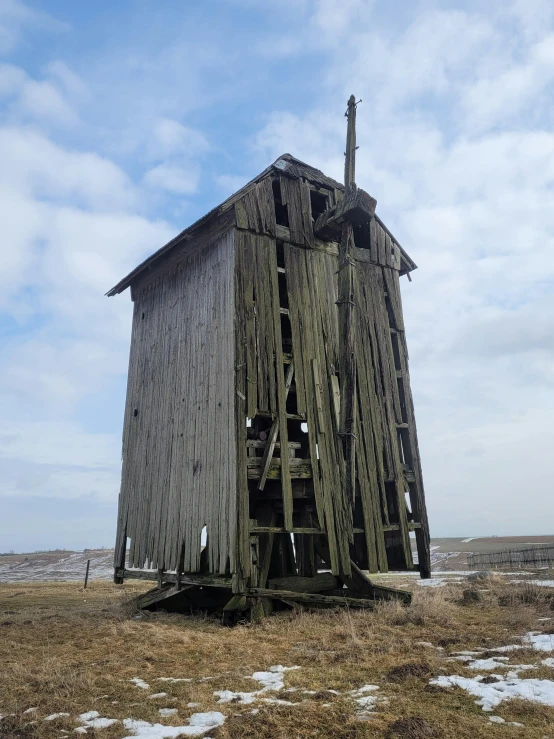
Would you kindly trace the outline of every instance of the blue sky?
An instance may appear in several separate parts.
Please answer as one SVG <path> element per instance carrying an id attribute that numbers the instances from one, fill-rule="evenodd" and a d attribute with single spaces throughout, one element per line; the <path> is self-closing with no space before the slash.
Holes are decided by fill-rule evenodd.
<path id="1" fill-rule="evenodd" d="M 412 283 L 402 280 L 415 400 L 432 535 L 550 534 L 554 513 L 550 467 L 553 407 L 554 153 L 553 114 L 554 54 L 554 6 L 545 0 L 508 0 L 504 3 L 360 0 L 213 0 L 201 3 L 94 2 L 0 0 L 0 473 L 0 551 L 111 545 L 114 537 L 131 309 L 128 293 L 110 300 L 103 293 L 140 261 L 286 151 L 342 179 L 346 101 L 351 92 L 363 101 L 358 110 L 358 183 L 377 198 L 379 213 L 419 266 Z"/>

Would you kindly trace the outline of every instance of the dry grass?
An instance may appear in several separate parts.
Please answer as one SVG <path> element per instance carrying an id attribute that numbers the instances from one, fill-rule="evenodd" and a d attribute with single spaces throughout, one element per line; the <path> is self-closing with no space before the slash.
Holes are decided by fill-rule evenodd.
<path id="1" fill-rule="evenodd" d="M 460 649 L 485 649 L 513 642 L 528 629 L 551 630 L 554 622 L 537 622 L 539 616 L 551 617 L 549 590 L 541 589 L 533 599 L 515 587 L 499 581 L 483 584 L 481 602 L 462 606 L 459 599 L 466 584 L 441 588 L 416 588 L 413 603 L 408 609 L 388 602 L 369 612 L 349 611 L 283 612 L 257 625 L 223 629 L 216 619 L 163 614 L 137 615 L 128 603 L 141 587 L 94 582 L 86 592 L 77 583 L 0 585 L 0 714 L 16 714 L 0 722 L 0 737 L 14 739 L 49 739 L 73 732 L 78 714 L 92 710 L 114 719 L 132 718 L 181 726 L 194 711 L 220 710 L 228 717 L 223 727 L 209 733 L 215 739 L 309 739 L 352 739 L 360 737 L 432 737 L 479 739 L 500 730 L 507 737 L 523 730 L 512 727 L 493 727 L 471 697 L 457 689 L 433 690 L 428 679 L 441 674 L 470 674 L 462 664 L 445 662 L 449 654 Z M 302 668 L 285 674 L 285 685 L 298 691 L 279 695 L 300 705 L 217 703 L 214 690 L 253 691 L 260 686 L 245 676 L 277 664 Z M 525 736 L 534 739 L 553 735 L 554 710 L 520 700 L 502 704 L 495 712 L 510 721 L 525 723 Z M 381 686 L 376 693 L 389 701 L 376 704 L 373 715 L 363 717 L 348 692 L 368 684 Z M 108 728 L 89 732 L 88 736 L 119 739 L 127 734 L 120 723 Z M 514 662 L 540 661 L 540 655 L 520 651 Z M 129 681 L 137 676 L 151 685 L 151 691 L 140 690 Z M 161 719 L 159 707 L 177 707 L 178 715 Z M 157 680 L 161 677 L 192 678 L 192 682 L 169 683 Z M 554 677 L 551 669 L 542 667 L 528 676 Z M 71 714 L 49 723 L 43 718 L 58 711 Z M 150 693 L 167 692 L 166 699 L 148 699 Z M 30 715 L 23 712 L 34 706 L 39 710 Z M 426 641 L 442 650 L 419 644 Z"/>

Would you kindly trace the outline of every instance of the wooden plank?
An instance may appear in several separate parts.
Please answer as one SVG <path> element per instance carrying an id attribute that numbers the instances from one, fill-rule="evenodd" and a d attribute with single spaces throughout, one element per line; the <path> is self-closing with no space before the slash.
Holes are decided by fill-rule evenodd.
<path id="1" fill-rule="evenodd" d="M 180 585 L 195 585 L 205 587 L 232 588 L 232 579 L 221 576 L 204 576 L 189 574 L 183 574 L 179 576 Z M 142 570 L 132 570 L 126 569 L 124 570 L 118 570 L 118 575 L 125 579 L 153 581 L 158 581 L 158 572 L 153 570 L 152 571 Z M 162 577 L 163 583 L 175 583 L 177 580 L 177 573 L 164 572 Z"/>
<path id="2" fill-rule="evenodd" d="M 193 585 L 188 585 L 183 588 L 170 584 L 166 584 L 161 587 L 155 588 L 139 596 L 136 600 L 136 607 L 142 609 L 164 601 L 189 589 L 197 587 Z"/>
<path id="3" fill-rule="evenodd" d="M 277 240 L 287 243 L 306 248 L 311 248 L 317 251 L 329 254 L 333 256 L 338 256 L 338 251 L 339 249 L 338 242 L 320 239 L 314 236 L 309 244 L 296 244 L 291 237 L 291 232 L 288 227 L 277 224 L 276 229 L 276 236 Z"/>
<path id="4" fill-rule="evenodd" d="M 321 435 L 325 433 L 325 428 L 323 404 L 323 395 L 319 369 L 317 359 L 312 359 L 312 367 L 315 399 L 316 415 L 318 427 L 318 431 Z"/>
<path id="5" fill-rule="evenodd" d="M 261 469 L 258 487 L 259 490 L 263 490 L 269 473 L 271 462 L 273 458 L 273 454 L 277 444 L 277 438 L 279 434 L 280 422 L 280 416 L 273 421 L 265 447 L 265 449 L 261 464 Z M 294 364 L 292 360 L 287 368 L 285 380 L 285 401 L 288 396 L 294 374 Z"/>
<path id="6" fill-rule="evenodd" d="M 268 585 L 269 589 L 284 590 L 307 593 L 319 593 L 327 590 L 333 590 L 339 587 L 339 579 L 330 573 L 320 573 L 311 577 L 294 576 L 279 578 L 274 578 L 268 581 Z"/>
<path id="7" fill-rule="evenodd" d="M 336 232 L 337 227 L 346 220 L 352 223 L 357 223 L 370 222 L 374 215 L 376 206 L 376 200 L 363 190 L 359 188 L 347 192 L 343 200 L 323 213 L 318 217 L 314 227 L 314 231 L 315 235 L 321 238 L 332 237 Z"/>
<path id="8" fill-rule="evenodd" d="M 340 391 L 341 407 L 340 420 L 340 434 L 343 444 L 345 464 L 345 476 L 344 487 L 346 500 L 353 506 L 354 502 L 355 478 L 355 430 L 356 426 L 355 413 L 356 376 L 354 311 L 355 305 L 353 268 L 351 250 L 354 241 L 352 225 L 348 220 L 343 222 L 339 256 L 339 293 L 338 300 L 341 390 Z"/>
<path id="9" fill-rule="evenodd" d="M 312 478 L 312 467 L 309 459 L 305 459 L 293 457 L 287 457 L 288 475 L 288 479 L 308 479 Z M 266 480 L 283 480 L 282 467 L 282 457 L 270 459 L 268 468 L 266 472 Z M 247 469 L 248 479 L 255 480 L 259 480 L 263 461 L 261 457 L 247 457 Z"/>
<path id="10" fill-rule="evenodd" d="M 248 591 L 250 595 L 265 597 L 317 606 L 347 606 L 351 608 L 362 608 L 373 609 L 375 601 L 371 599 L 324 595 L 309 593 L 301 593 L 293 591 L 277 590 L 266 588 L 252 588 Z"/>

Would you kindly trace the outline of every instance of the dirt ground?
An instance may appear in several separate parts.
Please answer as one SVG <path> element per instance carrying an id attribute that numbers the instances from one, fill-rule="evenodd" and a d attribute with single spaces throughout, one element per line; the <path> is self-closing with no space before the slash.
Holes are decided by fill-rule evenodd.
<path id="1" fill-rule="evenodd" d="M 370 611 L 291 611 L 275 615 L 259 625 L 244 624 L 228 630 L 220 626 L 218 618 L 163 613 L 139 614 L 133 609 L 132 598 L 145 588 L 131 584 L 120 586 L 93 580 L 86 592 L 79 583 L 20 583 L 0 585 L 0 735 L 4 739 L 46 739 L 85 734 L 106 739 L 204 736 L 213 739 L 354 739 L 360 737 L 479 739 L 497 734 L 541 739 L 554 736 L 554 707 L 515 697 L 486 712 L 465 688 L 439 684 L 452 676 L 474 682 L 477 675 L 485 689 L 506 684 L 507 672 L 526 668 L 512 683 L 527 686 L 531 695 L 554 695 L 554 651 L 536 651 L 523 636 L 529 632 L 554 642 L 554 589 L 505 581 L 497 576 L 484 581 L 415 588 L 413 604 L 407 608 L 390 602 Z M 485 666 L 477 672 L 470 661 L 480 659 Z M 480 652 L 476 657 L 455 655 L 459 651 Z M 493 651 L 513 644 L 513 651 Z M 271 667 L 299 668 L 280 671 Z"/>

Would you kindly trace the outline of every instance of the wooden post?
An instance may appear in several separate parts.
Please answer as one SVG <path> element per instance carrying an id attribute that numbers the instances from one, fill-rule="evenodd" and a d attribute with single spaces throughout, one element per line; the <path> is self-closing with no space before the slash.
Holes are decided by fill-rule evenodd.
<path id="1" fill-rule="evenodd" d="M 340 363 L 340 427 L 339 434 L 342 439 L 345 461 L 345 495 L 353 508 L 355 495 L 355 414 L 356 372 L 354 350 L 354 281 L 352 252 L 354 244 L 353 227 L 348 219 L 343 220 L 339 253 L 338 298 Z M 356 108 L 355 97 L 351 94 L 348 105 L 347 147 L 345 157 L 345 180 L 346 198 L 355 188 L 355 157 L 356 141 L 355 124 Z"/>
<path id="2" fill-rule="evenodd" d="M 87 560 L 87 561 L 85 577 L 84 585 L 84 589 L 88 588 L 87 587 L 89 575 L 90 565 L 90 559 Z"/>
<path id="3" fill-rule="evenodd" d="M 350 190 L 355 188 L 355 162 L 356 140 L 356 132 L 355 128 L 356 118 L 356 107 L 355 96 L 351 95 L 348 101 L 348 106 L 346 114 L 348 120 L 347 129 L 347 136 L 345 158 L 345 183 L 346 195 Z"/>

